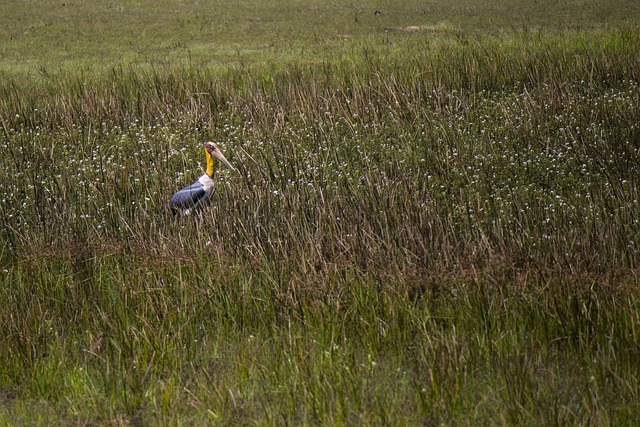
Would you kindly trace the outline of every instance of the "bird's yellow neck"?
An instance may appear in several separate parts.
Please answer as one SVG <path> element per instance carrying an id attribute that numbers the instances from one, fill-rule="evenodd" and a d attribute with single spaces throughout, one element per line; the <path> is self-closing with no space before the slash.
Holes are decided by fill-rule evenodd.
<path id="1" fill-rule="evenodd" d="M 206 171 L 205 173 L 210 177 L 213 177 L 215 170 L 215 162 L 213 158 L 206 148 L 205 147 L 205 152 L 207 164 Z"/>

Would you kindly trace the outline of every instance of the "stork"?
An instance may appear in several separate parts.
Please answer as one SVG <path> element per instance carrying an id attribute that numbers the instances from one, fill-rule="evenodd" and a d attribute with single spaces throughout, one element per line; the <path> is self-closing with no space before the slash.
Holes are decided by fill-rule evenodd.
<path id="1" fill-rule="evenodd" d="M 235 170 L 218 148 L 213 142 L 205 142 L 204 147 L 207 164 L 205 173 L 197 180 L 192 184 L 180 190 L 173 195 L 170 200 L 170 205 L 174 211 L 187 215 L 196 210 L 208 202 L 210 198 L 214 188 L 213 176 L 216 168 L 215 158 L 219 160 L 232 170 Z"/>

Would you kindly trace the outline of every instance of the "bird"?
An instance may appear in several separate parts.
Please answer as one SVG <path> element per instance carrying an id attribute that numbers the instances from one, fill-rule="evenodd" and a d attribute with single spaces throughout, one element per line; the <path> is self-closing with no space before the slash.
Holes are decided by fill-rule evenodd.
<path id="1" fill-rule="evenodd" d="M 235 170 L 225 157 L 217 146 L 218 145 L 208 141 L 203 143 L 207 164 L 205 173 L 192 184 L 176 192 L 170 199 L 170 205 L 175 213 L 181 213 L 186 216 L 199 209 L 208 202 L 213 192 L 214 186 L 213 176 L 216 169 L 216 164 L 215 159 L 219 160 L 227 166 L 230 170 Z"/>

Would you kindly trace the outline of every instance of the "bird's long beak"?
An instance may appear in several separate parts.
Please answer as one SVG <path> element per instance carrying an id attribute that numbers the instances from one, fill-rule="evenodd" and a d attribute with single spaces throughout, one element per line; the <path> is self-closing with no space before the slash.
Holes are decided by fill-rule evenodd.
<path id="1" fill-rule="evenodd" d="M 229 162 L 222 153 L 216 146 L 215 149 L 211 150 L 210 149 L 210 153 L 218 159 L 227 166 L 230 170 L 235 171 L 235 169 Z"/>

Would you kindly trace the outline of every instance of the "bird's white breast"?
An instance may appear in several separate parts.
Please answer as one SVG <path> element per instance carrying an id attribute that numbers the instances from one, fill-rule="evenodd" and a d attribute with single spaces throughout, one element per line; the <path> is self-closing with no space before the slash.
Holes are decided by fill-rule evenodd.
<path id="1" fill-rule="evenodd" d="M 202 186 L 208 196 L 212 193 L 214 186 L 214 182 L 212 178 L 206 174 L 203 174 L 198 180 L 198 181 Z"/>

